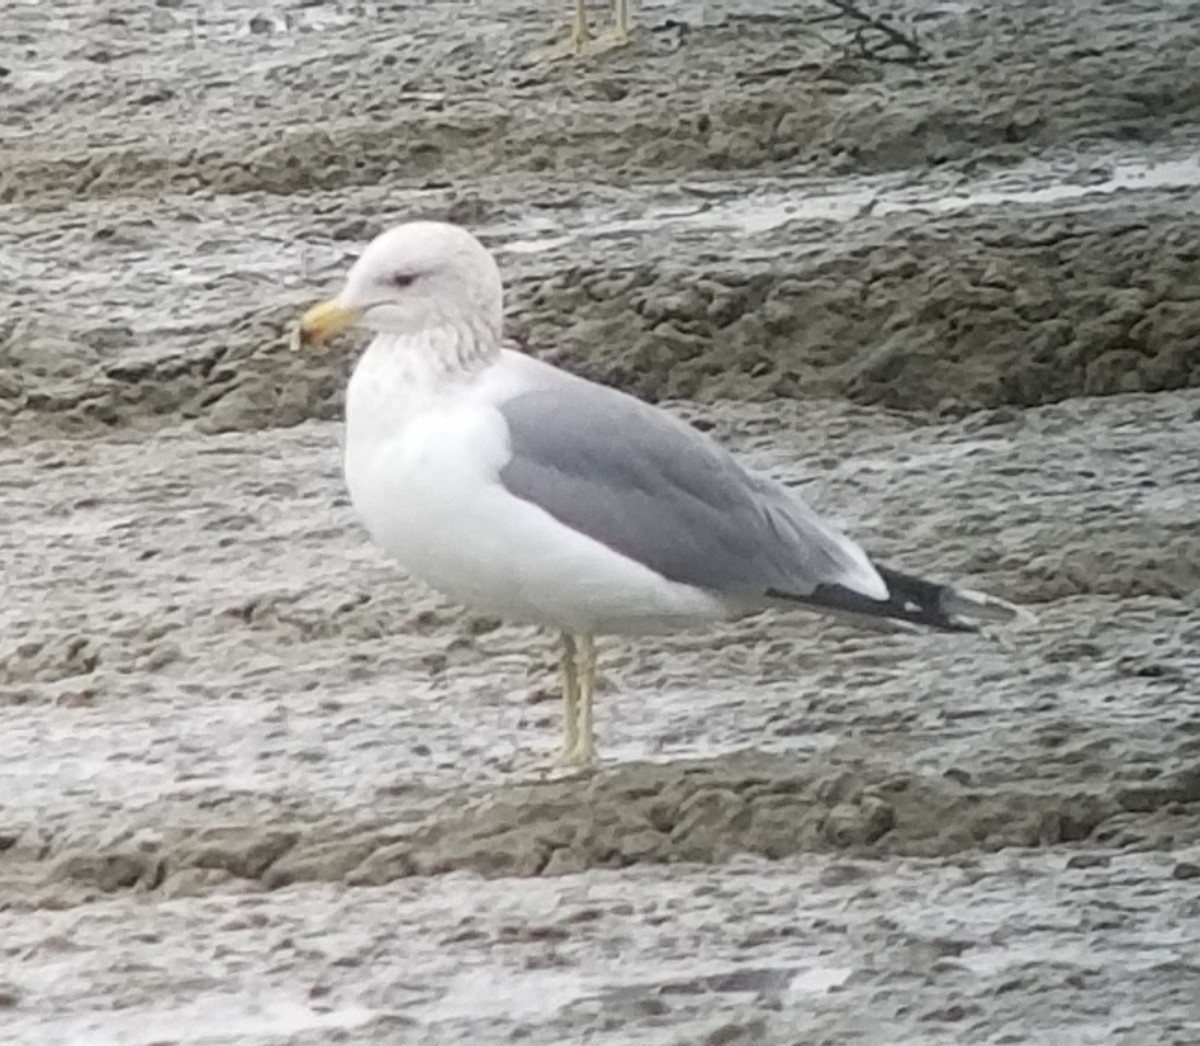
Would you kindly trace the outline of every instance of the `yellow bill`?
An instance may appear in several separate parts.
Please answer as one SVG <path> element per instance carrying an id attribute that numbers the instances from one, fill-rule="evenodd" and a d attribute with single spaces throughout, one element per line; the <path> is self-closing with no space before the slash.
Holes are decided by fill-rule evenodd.
<path id="1" fill-rule="evenodd" d="M 320 342 L 352 326 L 361 318 L 363 310 L 344 306 L 335 299 L 331 299 L 314 306 L 305 312 L 299 322 L 293 338 L 293 348 L 300 348 L 306 345 Z"/>

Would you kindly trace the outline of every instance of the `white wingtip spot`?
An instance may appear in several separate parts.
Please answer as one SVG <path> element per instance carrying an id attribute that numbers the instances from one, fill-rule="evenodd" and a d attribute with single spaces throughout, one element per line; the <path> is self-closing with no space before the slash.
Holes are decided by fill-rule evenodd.
<path id="1" fill-rule="evenodd" d="M 993 620 L 1004 618 L 1006 624 L 1015 624 L 1023 626 L 1032 626 L 1038 623 L 1037 616 L 1024 607 L 978 591 L 965 589 L 953 589 L 954 595 L 967 605 L 961 612 L 969 616 L 973 611 Z"/>

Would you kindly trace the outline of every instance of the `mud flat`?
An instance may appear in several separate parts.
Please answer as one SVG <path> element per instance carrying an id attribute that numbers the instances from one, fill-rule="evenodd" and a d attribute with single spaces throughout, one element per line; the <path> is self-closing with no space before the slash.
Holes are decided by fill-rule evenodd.
<path id="1" fill-rule="evenodd" d="M 547 5 L 432 3 L 380 11 L 322 3 L 269 10 L 234 2 L 212 10 L 171 1 L 92 10 L 88 5 L 17 5 L 6 23 L 5 144 L 0 160 L 0 407 L 16 432 L 78 432 L 199 420 L 210 428 L 248 428 L 337 415 L 341 375 L 327 363 L 301 365 L 286 352 L 285 327 L 319 282 L 332 280 L 364 239 L 396 219 L 421 213 L 468 222 L 503 250 L 516 333 L 574 367 L 659 398 L 848 396 L 901 409 L 1037 404 L 1070 396 L 1188 387 L 1198 384 L 1200 233 L 1196 207 L 1199 25 L 1186 2 L 1056 8 L 1031 2 L 894 8 L 895 23 L 917 33 L 933 57 L 921 67 L 862 59 L 848 23 L 818 21 L 829 5 L 775 3 L 650 6 L 634 47 L 584 64 L 539 64 L 526 57 L 549 31 Z"/>
<path id="2" fill-rule="evenodd" d="M 607 644 L 600 735 L 613 764 L 588 785 L 527 783 L 532 765 L 557 741 L 549 646 L 542 636 L 473 619 L 399 579 L 369 553 L 340 496 L 334 424 L 244 433 L 41 443 L 6 455 L 0 470 L 15 516 L 3 555 L 13 565 L 3 633 L 22 637 L 0 663 L 7 706 L 2 891 L 17 1041 L 81 1041 L 128 1026 L 136 1041 L 317 1041 L 339 1027 L 354 1041 L 393 1041 L 401 1027 L 449 1043 L 487 1032 L 547 1042 L 591 1029 L 614 1040 L 671 1035 L 874 1042 L 884 1012 L 927 1042 L 1053 1028 L 1065 1013 L 1092 1038 L 1131 1042 L 1194 1021 L 1195 878 L 1200 851 L 1195 500 L 1199 397 L 1184 393 L 1111 397 L 933 425 L 837 402 L 706 408 L 701 414 L 763 469 L 813 481 L 808 494 L 834 512 L 857 515 L 871 545 L 908 566 L 930 566 L 1035 604 L 1041 626 L 1003 642 L 871 636 L 802 621 L 747 622 L 712 635 Z M 194 1037 L 163 1030 L 195 1015 Z"/>
<path id="3" fill-rule="evenodd" d="M 546 3 L 437 3 L 382 9 L 158 3 L 14 5 L 0 30 L 0 723 L 0 1040 L 21 1043 L 830 1043 L 1192 1043 L 1200 1039 L 1200 529 L 1200 245 L 1196 13 L 1187 4 L 951 4 L 891 9 L 933 54 L 923 67 L 866 60 L 821 4 L 649 5 L 633 48 L 575 65 L 527 61 L 548 30 Z M 496 246 L 511 281 L 512 330 L 536 352 L 668 404 L 841 518 L 881 557 L 1029 603 L 1040 623 L 1002 638 L 880 637 L 809 619 L 769 618 L 666 641 L 606 641 L 598 726 L 607 767 L 585 784 L 532 781 L 558 730 L 549 639 L 467 614 L 405 580 L 368 547 L 344 499 L 338 456 L 340 388 L 354 348 L 303 361 L 286 351 L 286 326 L 378 228 L 415 213 L 467 221 Z"/>

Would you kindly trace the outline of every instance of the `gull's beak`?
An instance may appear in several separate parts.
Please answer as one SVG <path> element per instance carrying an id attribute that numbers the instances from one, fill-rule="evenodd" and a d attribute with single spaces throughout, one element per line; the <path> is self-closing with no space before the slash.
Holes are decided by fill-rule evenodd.
<path id="1" fill-rule="evenodd" d="M 331 299 L 314 306 L 305 312 L 299 321 L 293 346 L 298 348 L 322 341 L 354 325 L 364 313 L 361 308 L 345 306 L 336 299 Z"/>

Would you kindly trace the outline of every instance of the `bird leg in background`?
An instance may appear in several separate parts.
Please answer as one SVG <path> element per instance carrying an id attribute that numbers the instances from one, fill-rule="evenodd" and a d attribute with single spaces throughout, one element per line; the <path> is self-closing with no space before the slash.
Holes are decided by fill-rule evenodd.
<path id="1" fill-rule="evenodd" d="M 593 698 L 597 667 L 597 656 L 594 638 L 590 636 L 580 636 L 576 638 L 577 655 L 576 668 L 578 688 L 578 703 L 575 748 L 570 758 L 572 763 L 581 768 L 591 767 L 596 761 L 593 728 Z"/>
<path id="2" fill-rule="evenodd" d="M 591 38 L 585 8 L 585 0 L 576 0 L 575 11 L 569 42 L 574 53 L 578 54 L 583 52 Z"/>
<path id="3" fill-rule="evenodd" d="M 614 44 L 621 45 L 629 42 L 631 29 L 630 14 L 630 0 L 614 0 L 614 19 L 613 40 Z"/>
<path id="4" fill-rule="evenodd" d="M 569 35 L 566 39 L 534 51 L 530 57 L 535 60 L 553 60 L 572 55 L 581 55 L 587 48 L 592 39 L 587 19 L 584 0 L 575 0 L 575 10 Z"/>
<path id="5" fill-rule="evenodd" d="M 591 53 L 596 53 L 629 44 L 631 31 L 630 0 L 613 0 L 613 24 L 611 32 L 594 41 L 590 41 L 587 50 Z"/>
<path id="6" fill-rule="evenodd" d="M 585 0 L 575 0 L 575 9 L 570 33 L 566 40 L 535 51 L 531 56 L 534 60 L 552 60 L 573 55 L 593 54 L 628 44 L 630 37 L 630 0 L 613 0 L 614 30 L 599 40 L 593 38 L 589 28 L 585 7 Z"/>
<path id="7" fill-rule="evenodd" d="M 561 667 L 564 725 L 564 742 L 560 757 L 561 762 L 568 763 L 573 762 L 575 750 L 579 747 L 579 682 L 577 672 L 577 646 L 574 637 L 565 632 L 561 634 L 562 650 Z"/>

